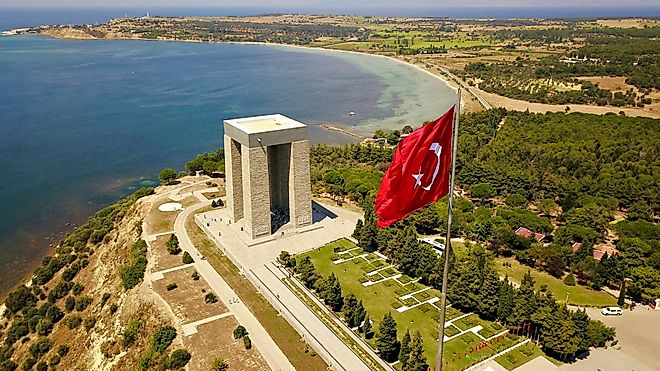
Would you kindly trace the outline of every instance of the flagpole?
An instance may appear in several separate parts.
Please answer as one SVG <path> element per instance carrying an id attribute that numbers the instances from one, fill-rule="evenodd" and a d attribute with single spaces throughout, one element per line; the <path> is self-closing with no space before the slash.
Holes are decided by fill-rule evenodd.
<path id="1" fill-rule="evenodd" d="M 441 296 L 441 311 L 438 344 L 438 351 L 436 359 L 435 370 L 442 371 L 445 320 L 446 316 L 446 301 L 448 280 L 449 262 L 449 252 L 451 245 L 451 231 L 454 189 L 455 172 L 458 132 L 461 98 L 461 90 L 459 86 L 457 96 L 457 102 L 454 111 L 454 124 L 452 136 L 452 163 L 450 180 L 449 199 L 447 226 L 447 230 L 444 255 L 444 265 L 442 285 Z"/>

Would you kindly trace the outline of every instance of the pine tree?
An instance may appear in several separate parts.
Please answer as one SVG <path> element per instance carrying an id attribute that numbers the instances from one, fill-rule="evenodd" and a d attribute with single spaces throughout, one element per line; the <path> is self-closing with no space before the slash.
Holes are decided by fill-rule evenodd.
<path id="1" fill-rule="evenodd" d="M 521 281 L 521 284 L 516 293 L 515 298 L 515 303 L 512 312 L 507 321 L 509 324 L 520 325 L 530 321 L 532 315 L 536 310 L 538 306 L 534 289 L 535 282 L 530 273 L 529 269 Z"/>
<path id="2" fill-rule="evenodd" d="M 492 263 L 487 263 L 484 268 L 483 283 L 479 295 L 478 306 L 479 312 L 487 318 L 492 319 L 496 318 L 498 313 L 498 296 L 500 288 L 500 282 L 499 277 Z"/>
<path id="3" fill-rule="evenodd" d="M 507 318 L 511 315 L 514 304 L 514 289 L 511 285 L 509 281 L 508 276 L 505 276 L 504 280 L 501 282 L 498 295 L 498 299 L 497 316 L 501 321 L 506 322 Z"/>
<path id="4" fill-rule="evenodd" d="M 349 328 L 353 328 L 359 325 L 355 323 L 355 313 L 357 309 L 358 303 L 357 299 L 354 294 L 350 293 L 344 299 L 343 313 L 345 320 Z"/>
<path id="5" fill-rule="evenodd" d="M 402 369 L 406 369 L 406 365 L 410 351 L 409 347 L 411 338 L 410 333 L 408 328 L 401 340 L 398 358 L 402 365 Z"/>
<path id="6" fill-rule="evenodd" d="M 409 355 L 406 364 L 403 368 L 404 371 L 426 371 L 428 367 L 424 353 L 422 336 L 417 330 L 410 341 L 409 350 Z"/>
<path id="7" fill-rule="evenodd" d="M 389 311 L 383 318 L 383 319 L 379 326 L 379 332 L 378 337 L 376 340 L 376 346 L 381 357 L 388 362 L 392 362 L 397 358 L 399 349 L 399 344 L 397 336 L 397 324 Z"/>
<path id="8" fill-rule="evenodd" d="M 365 339 L 370 339 L 373 334 L 372 333 L 371 321 L 368 314 L 365 314 L 365 318 L 362 327 L 362 332 L 364 333 Z"/>
<path id="9" fill-rule="evenodd" d="M 570 317 L 574 324 L 576 332 L 576 336 L 579 340 L 577 347 L 577 351 L 587 351 L 590 346 L 590 340 L 588 332 L 589 317 L 584 309 L 570 312 Z"/>
<path id="10" fill-rule="evenodd" d="M 333 311 L 337 312 L 340 311 L 343 305 L 343 298 L 341 288 L 339 281 L 335 275 L 332 273 L 325 281 L 322 290 L 322 296 L 325 300 L 325 303 L 331 307 Z"/>
<path id="11" fill-rule="evenodd" d="M 357 305 L 357 306 L 354 311 L 353 314 L 354 327 L 360 326 L 360 325 L 364 320 L 365 319 L 366 311 L 364 308 L 362 300 L 360 300 Z"/>
<path id="12" fill-rule="evenodd" d="M 172 255 L 176 255 L 180 253 L 181 251 L 180 246 L 179 248 L 179 243 L 178 239 L 175 234 L 171 234 L 170 237 L 166 243 L 166 245 L 168 252 Z"/>
<path id="13" fill-rule="evenodd" d="M 358 219 L 354 231 L 352 235 L 352 237 L 359 241 L 362 239 L 362 233 L 364 226 L 364 222 L 361 220 L 363 219 Z"/>
<path id="14" fill-rule="evenodd" d="M 617 302 L 617 306 L 622 307 L 625 303 L 626 283 L 625 279 L 624 279 L 621 284 L 620 291 Z"/>
<path id="15" fill-rule="evenodd" d="M 301 281 L 309 288 L 314 288 L 315 284 L 318 279 L 318 275 L 312 262 L 310 257 L 307 256 L 302 259 L 300 259 L 296 265 L 296 271 L 299 275 Z"/>

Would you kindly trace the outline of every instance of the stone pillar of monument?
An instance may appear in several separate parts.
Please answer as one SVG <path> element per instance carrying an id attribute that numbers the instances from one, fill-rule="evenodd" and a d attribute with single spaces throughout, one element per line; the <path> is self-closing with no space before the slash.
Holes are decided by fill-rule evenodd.
<path id="1" fill-rule="evenodd" d="M 227 179 L 227 204 L 228 212 L 234 223 L 242 223 L 242 230 L 254 239 L 269 235 L 279 228 L 298 228 L 312 224 L 309 148 L 306 125 L 282 115 L 273 115 L 243 118 L 224 121 L 225 140 L 225 164 Z"/>
<path id="2" fill-rule="evenodd" d="M 243 218 L 244 214 L 243 207 L 243 190 L 241 144 L 225 134 L 224 136 L 225 166 L 227 200 L 226 205 L 231 222 L 235 222 Z"/>
<path id="3" fill-rule="evenodd" d="M 243 197 L 243 213 L 245 221 L 245 229 L 252 239 L 265 235 L 271 235 L 271 214 L 267 147 L 257 147 L 255 148 L 245 148 L 243 152 L 243 188 L 244 192 Z"/>
<path id="4" fill-rule="evenodd" d="M 296 228 L 302 227 L 312 223 L 311 196 L 310 166 L 309 153 L 309 145 L 308 140 L 302 140 L 291 143 L 291 164 L 289 174 L 289 190 L 290 210 L 291 220 Z"/>

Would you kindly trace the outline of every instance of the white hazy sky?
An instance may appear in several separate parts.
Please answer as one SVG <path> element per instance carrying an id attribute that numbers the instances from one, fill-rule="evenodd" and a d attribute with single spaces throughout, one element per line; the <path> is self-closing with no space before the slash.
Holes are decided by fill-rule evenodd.
<path id="1" fill-rule="evenodd" d="M 180 7 L 203 6 L 232 7 L 302 8 L 361 8 L 365 9 L 392 8 L 422 8 L 445 7 L 454 8 L 477 7 L 621 7 L 633 7 L 656 6 L 660 5 L 660 0 L 512 0 L 360 0 L 279 0 L 275 1 L 257 0 L 116 0 L 112 1 L 102 0 L 0 0 L 0 6 L 22 7 L 27 6 L 47 6 L 51 7 L 64 6 L 101 6 L 105 7 L 122 6 L 176 6 Z"/>

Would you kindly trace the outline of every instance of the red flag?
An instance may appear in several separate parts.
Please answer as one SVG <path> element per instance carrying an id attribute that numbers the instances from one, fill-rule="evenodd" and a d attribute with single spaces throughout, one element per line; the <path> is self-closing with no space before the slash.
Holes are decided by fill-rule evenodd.
<path id="1" fill-rule="evenodd" d="M 427 205 L 437 201 L 449 192 L 449 172 L 451 164 L 452 137 L 454 106 L 441 117 L 433 122 L 429 123 L 414 131 L 400 142 L 396 149 L 392 162 L 384 176 L 376 200 L 375 213 L 380 217 L 376 224 L 378 228 L 384 228 L 404 218 L 413 212 Z"/>

